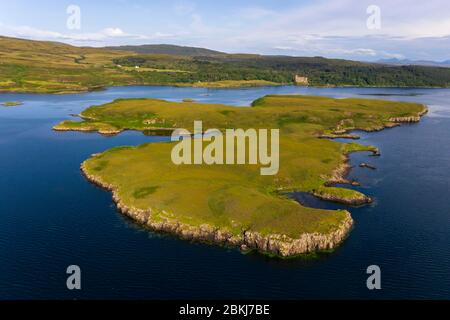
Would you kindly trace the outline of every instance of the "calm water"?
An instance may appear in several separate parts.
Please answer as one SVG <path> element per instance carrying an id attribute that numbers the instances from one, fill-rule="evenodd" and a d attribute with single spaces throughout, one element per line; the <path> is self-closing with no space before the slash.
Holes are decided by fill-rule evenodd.
<path id="1" fill-rule="evenodd" d="M 322 89 L 289 87 L 215 90 L 161 87 L 128 87 L 78 95 L 0 95 L 0 101 L 23 101 L 24 105 L 17 108 L 0 108 L 0 299 L 107 298 L 133 299 L 138 298 L 267 298 L 284 299 L 313 298 L 450 298 L 450 90 L 418 89 L 364 89 L 344 88 Z M 431 112 L 420 124 L 403 126 L 373 134 L 364 134 L 361 142 L 379 146 L 383 155 L 378 158 L 360 154 L 352 156 L 352 163 L 356 166 L 351 175 L 363 183 L 361 190 L 377 199 L 372 206 L 350 209 L 356 222 L 355 228 L 346 242 L 337 251 L 314 260 L 281 261 L 269 259 L 256 254 L 244 255 L 236 250 L 185 242 L 169 236 L 161 236 L 142 229 L 116 212 L 110 194 L 93 186 L 82 177 L 79 170 L 80 163 L 91 155 L 117 145 L 134 145 L 149 141 L 160 141 L 168 138 L 145 136 L 139 133 L 129 132 L 113 137 L 82 133 L 57 133 L 50 130 L 52 126 L 91 105 L 108 102 L 116 98 L 139 97 L 161 98 L 178 101 L 188 97 L 203 102 L 212 102 L 246 106 L 254 99 L 269 93 L 297 93 L 343 97 L 357 96 L 422 102 L 430 106 Z M 72 292 L 65 287 L 67 265 L 78 264 L 82 270 L 82 292 Z M 382 272 L 382 291 L 373 292 L 366 290 L 366 267 L 373 264 L 380 265 Z M 377 170 L 360 169 L 359 162 L 368 162 L 377 166 Z"/>

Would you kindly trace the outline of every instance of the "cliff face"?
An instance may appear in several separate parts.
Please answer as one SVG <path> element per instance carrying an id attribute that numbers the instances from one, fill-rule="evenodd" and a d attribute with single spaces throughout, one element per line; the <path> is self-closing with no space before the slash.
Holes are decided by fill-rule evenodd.
<path id="1" fill-rule="evenodd" d="M 122 130 L 108 129 L 96 129 L 87 127 L 85 128 L 79 128 L 75 129 L 71 128 L 67 128 L 60 126 L 56 126 L 52 128 L 55 131 L 67 132 L 71 131 L 90 132 L 97 132 L 103 135 L 107 136 L 111 136 L 116 135 L 122 132 Z"/>
<path id="2" fill-rule="evenodd" d="M 428 108 L 425 108 L 415 116 L 398 117 L 390 118 L 389 121 L 395 123 L 415 123 L 420 121 L 422 116 L 423 116 L 428 112 Z"/>
<path id="3" fill-rule="evenodd" d="M 285 235 L 275 234 L 264 235 L 260 233 L 247 230 L 237 235 L 225 230 L 205 224 L 198 226 L 188 225 L 171 219 L 155 220 L 153 216 L 153 210 L 150 208 L 146 210 L 131 208 L 124 204 L 119 197 L 114 186 L 105 183 L 95 176 L 90 174 L 83 162 L 81 169 L 86 178 L 93 183 L 112 192 L 114 201 L 121 212 L 141 224 L 155 231 L 171 233 L 178 236 L 183 239 L 188 240 L 219 244 L 220 245 L 238 247 L 242 250 L 256 250 L 262 253 L 274 255 L 282 257 L 288 257 L 322 250 L 326 250 L 335 248 L 346 238 L 353 226 L 353 220 L 349 212 L 346 212 L 346 216 L 338 228 L 328 234 L 312 233 L 305 233 L 300 235 L 295 239 Z"/>

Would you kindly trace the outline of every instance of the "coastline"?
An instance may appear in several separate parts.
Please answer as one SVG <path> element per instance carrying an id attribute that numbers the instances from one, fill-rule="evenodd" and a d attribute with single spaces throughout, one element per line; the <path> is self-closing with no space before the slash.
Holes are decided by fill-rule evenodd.
<path id="1" fill-rule="evenodd" d="M 186 88 L 209 89 L 241 89 L 260 87 L 294 86 L 296 84 L 262 82 L 258 83 L 250 82 L 252 83 L 246 84 L 244 83 L 240 85 L 217 85 L 217 86 L 212 83 L 201 85 L 197 83 L 167 83 L 139 84 L 135 83 L 129 84 L 123 84 L 98 86 L 89 88 L 85 88 L 74 90 L 64 90 L 48 92 L 37 91 L 27 90 L 16 90 L 0 89 L 0 94 L 34 94 L 41 95 L 39 94 L 62 95 L 81 94 L 101 91 L 105 91 L 109 88 L 124 87 L 132 87 L 136 86 L 143 87 L 163 87 Z"/>
<path id="2" fill-rule="evenodd" d="M 130 84 L 111 84 L 76 90 L 63 90 L 51 92 L 34 91 L 26 90 L 16 90 L 0 89 L 0 94 L 30 94 L 43 95 L 47 94 L 54 95 L 60 95 L 81 94 L 99 91 L 105 91 L 109 88 L 124 87 L 132 87 L 136 86 L 141 87 L 170 87 L 181 88 L 185 87 L 187 88 L 210 89 L 242 89 L 260 87 L 267 87 L 288 86 L 310 88 L 326 89 L 327 88 L 345 88 L 374 89 L 378 88 L 383 89 L 412 89 L 410 90 L 419 89 L 449 89 L 450 87 L 410 86 L 365 86 L 343 85 L 313 85 L 303 86 L 292 83 L 275 83 L 270 85 L 266 84 L 255 85 L 229 86 L 222 86 L 218 87 L 212 86 L 199 86 L 194 83 L 183 83 L 141 84 L 134 83 Z"/>
<path id="3" fill-rule="evenodd" d="M 254 250 L 264 254 L 287 258 L 309 253 L 330 250 L 334 249 L 343 242 L 350 232 L 353 225 L 353 219 L 347 210 L 342 211 L 346 215 L 336 222 L 330 230 L 325 233 L 313 232 L 287 235 L 274 233 L 265 234 L 248 230 L 242 230 L 231 232 L 225 228 L 221 228 L 207 223 L 196 225 L 186 224 L 177 220 L 172 211 L 160 217 L 158 209 L 150 207 L 142 209 L 127 206 L 120 197 L 117 188 L 112 184 L 105 183 L 100 177 L 90 173 L 86 166 L 87 160 L 81 166 L 81 171 L 88 181 L 105 189 L 112 192 L 112 197 L 120 212 L 142 225 L 154 231 L 172 234 L 186 240 L 215 244 L 224 246 L 237 247 L 244 251 Z M 373 202 L 373 199 L 358 191 L 346 189 L 340 193 L 332 189 L 334 184 L 340 183 L 353 184 L 346 177 L 351 168 L 348 162 L 350 152 L 369 151 L 375 156 L 380 155 L 379 150 L 371 145 L 361 149 L 351 144 L 343 145 L 340 164 L 327 176 L 323 178 L 327 181 L 322 186 L 308 192 L 323 200 L 338 202 L 348 205 L 361 205 Z M 406 123 L 418 122 L 428 110 L 424 105 L 423 109 L 407 117 L 388 118 L 383 126 L 372 126 L 363 131 L 377 131 Z M 357 128 L 339 130 L 342 133 L 357 130 Z"/>
<path id="4" fill-rule="evenodd" d="M 104 182 L 89 173 L 83 161 L 80 169 L 87 180 L 96 185 L 112 193 L 112 198 L 120 212 L 140 224 L 154 231 L 167 233 L 175 235 L 182 239 L 204 243 L 210 243 L 223 246 L 236 247 L 243 251 L 255 250 L 263 254 L 267 254 L 284 258 L 291 258 L 299 255 L 334 249 L 340 245 L 346 238 L 353 227 L 354 222 L 349 212 L 345 211 L 347 215 L 337 229 L 328 234 L 312 233 L 302 233 L 299 238 L 292 238 L 285 235 L 277 234 L 264 235 L 260 233 L 251 231 L 244 231 L 236 236 L 227 230 L 222 229 L 206 224 L 199 226 L 194 226 L 181 223 L 177 221 L 166 219 L 162 221 L 158 221 L 152 220 L 152 209 L 143 210 L 126 206 L 121 200 L 115 187 Z"/>
<path id="5" fill-rule="evenodd" d="M 376 132 L 391 128 L 398 127 L 404 124 L 411 124 L 420 122 L 421 118 L 429 112 L 428 106 L 423 105 L 424 109 L 414 116 L 390 118 L 388 123 L 386 125 L 369 129 L 355 128 L 348 129 L 337 132 L 335 131 L 330 134 L 323 134 L 317 137 L 323 139 L 331 139 L 331 140 L 339 138 L 344 139 L 357 140 L 361 138 L 358 135 L 351 133 L 357 130 L 367 132 Z M 362 152 L 360 151 L 351 151 L 344 154 L 343 162 L 336 168 L 326 182 L 325 186 L 330 187 L 336 184 L 359 185 L 358 181 L 351 181 L 346 178 L 349 174 L 352 168 L 349 163 L 349 155 L 354 152 Z M 359 197 L 355 197 L 350 199 L 341 198 L 333 194 L 326 194 L 315 191 L 312 191 L 311 194 L 324 201 L 329 201 L 352 206 L 358 206 L 373 203 L 374 199 L 361 193 Z M 372 152 L 372 156 L 381 156 L 381 153 L 377 147 L 369 152 Z"/>

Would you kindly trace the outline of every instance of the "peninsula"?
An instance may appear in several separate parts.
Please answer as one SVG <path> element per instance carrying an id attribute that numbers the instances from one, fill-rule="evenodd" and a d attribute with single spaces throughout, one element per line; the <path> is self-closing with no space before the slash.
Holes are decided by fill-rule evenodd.
<path id="1" fill-rule="evenodd" d="M 342 143 L 321 137 L 328 135 L 333 137 L 346 136 L 353 130 L 373 131 L 398 125 L 402 122 L 416 122 L 427 111 L 426 107 L 420 104 L 366 99 L 346 99 L 293 95 L 269 95 L 254 101 L 251 108 L 191 102 L 171 102 L 154 99 L 120 99 L 104 105 L 90 107 L 80 114 L 82 122 L 65 121 L 55 126 L 56 131 L 91 131 L 106 134 L 118 134 L 125 130 L 158 130 L 171 131 L 181 127 L 192 130 L 194 121 L 202 120 L 205 127 L 223 130 L 227 128 L 251 128 L 280 129 L 280 165 L 278 174 L 273 176 L 260 175 L 258 166 L 246 164 L 229 166 L 213 165 L 175 165 L 171 160 L 171 151 L 175 142 L 149 143 L 134 147 L 117 147 L 96 155 L 82 163 L 81 169 L 88 180 L 112 192 L 113 198 L 121 212 L 153 230 L 171 233 L 185 239 L 238 247 L 280 257 L 291 257 L 302 254 L 335 248 L 347 237 L 354 223 L 347 210 L 325 210 L 305 207 L 288 197 L 287 193 L 295 191 L 307 192 L 323 199 L 355 205 L 370 203 L 372 199 L 358 191 L 332 186 L 336 183 L 356 183 L 346 180 L 348 153 L 366 151 L 379 155 L 378 148 L 354 143 Z"/>

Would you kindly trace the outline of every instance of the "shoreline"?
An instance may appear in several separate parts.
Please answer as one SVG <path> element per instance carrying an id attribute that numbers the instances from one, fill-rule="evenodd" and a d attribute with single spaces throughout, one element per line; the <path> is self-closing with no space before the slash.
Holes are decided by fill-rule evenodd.
<path id="1" fill-rule="evenodd" d="M 163 87 L 188 88 L 214 90 L 227 89 L 244 89 L 264 87 L 275 87 L 288 86 L 304 88 L 314 88 L 318 89 L 337 88 L 376 89 L 376 88 L 383 89 L 409 89 L 413 90 L 428 89 L 428 90 L 432 89 L 436 90 L 443 89 L 450 89 L 450 87 L 435 87 L 425 86 L 421 87 L 413 86 L 365 86 L 343 85 L 310 85 L 306 86 L 296 85 L 293 83 L 277 83 L 270 85 L 265 84 L 261 85 L 244 86 L 214 87 L 196 86 L 195 83 L 172 83 L 168 84 L 129 84 L 109 85 L 101 86 L 79 90 L 64 90 L 53 92 L 48 92 L 30 91 L 26 90 L 22 91 L 18 91 L 5 89 L 0 89 L 0 94 L 25 94 L 48 95 L 61 95 L 82 94 L 94 92 L 99 92 L 108 90 L 109 88 L 128 87 Z"/>
<path id="2" fill-rule="evenodd" d="M 337 229 L 328 234 L 314 233 L 302 233 L 299 238 L 292 238 L 285 235 L 277 234 L 264 235 L 258 232 L 245 230 L 236 236 L 227 230 L 205 224 L 198 226 L 194 226 L 167 219 L 160 221 L 156 221 L 152 220 L 152 209 L 143 210 L 126 206 L 121 200 L 117 193 L 117 189 L 112 185 L 107 184 L 89 173 L 85 166 L 85 161 L 80 168 L 81 172 L 88 181 L 97 186 L 112 193 L 112 198 L 117 207 L 120 212 L 139 224 L 153 231 L 166 233 L 174 235 L 181 239 L 197 242 L 238 248 L 243 252 L 255 250 L 262 254 L 266 254 L 283 258 L 293 258 L 300 255 L 334 249 L 338 247 L 347 237 L 353 227 L 354 223 L 350 213 L 345 209 L 346 216 Z"/>

